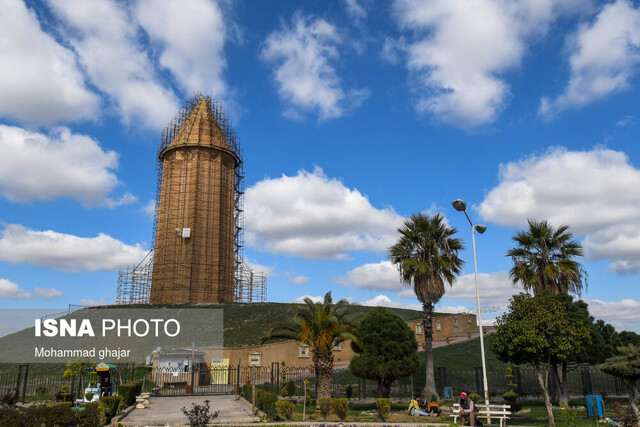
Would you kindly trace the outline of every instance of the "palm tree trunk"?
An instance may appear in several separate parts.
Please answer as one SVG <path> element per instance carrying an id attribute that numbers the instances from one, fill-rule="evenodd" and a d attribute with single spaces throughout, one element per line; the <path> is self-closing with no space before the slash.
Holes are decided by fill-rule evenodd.
<path id="1" fill-rule="evenodd" d="M 318 386 L 317 405 L 320 399 L 331 397 L 333 368 L 334 357 L 332 352 L 318 356 L 314 355 L 314 365 L 316 365 Z"/>
<path id="2" fill-rule="evenodd" d="M 549 374 L 548 369 L 545 373 L 545 377 L 543 380 L 543 368 L 538 365 L 534 367 L 541 389 L 542 389 L 545 401 L 545 405 L 547 409 L 548 415 L 549 427 L 555 427 L 555 421 L 551 402 L 547 386 Z"/>
<path id="3" fill-rule="evenodd" d="M 435 382 L 433 360 L 433 329 L 432 320 L 434 308 L 432 303 L 423 303 L 423 309 L 424 315 L 423 322 L 423 326 L 425 341 L 425 354 L 426 376 L 425 386 L 423 392 L 425 399 L 431 399 L 431 396 L 435 395 L 437 401 L 440 400 L 436 389 Z"/>

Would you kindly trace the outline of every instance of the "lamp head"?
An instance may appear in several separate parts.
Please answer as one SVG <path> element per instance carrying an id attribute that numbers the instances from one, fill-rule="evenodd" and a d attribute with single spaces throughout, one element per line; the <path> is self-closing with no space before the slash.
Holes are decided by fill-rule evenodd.
<path id="1" fill-rule="evenodd" d="M 466 209 L 466 204 L 463 200 L 459 199 L 457 199 L 452 202 L 453 207 L 458 211 L 465 211 Z"/>
<path id="2" fill-rule="evenodd" d="M 474 226 L 476 230 L 479 234 L 483 234 L 487 229 L 486 225 L 478 224 Z"/>

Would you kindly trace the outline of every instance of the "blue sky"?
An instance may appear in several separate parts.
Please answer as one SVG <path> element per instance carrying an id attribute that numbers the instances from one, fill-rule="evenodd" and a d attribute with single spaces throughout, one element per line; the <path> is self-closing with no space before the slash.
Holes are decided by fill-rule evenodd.
<path id="1" fill-rule="evenodd" d="M 640 331 L 640 150 L 638 142 L 640 94 L 640 3 L 634 1 L 597 2 L 564 0 L 389 1 L 353 0 L 317 1 L 130 1 L 6 0 L 0 6 L 0 232 L 0 306 L 6 308 L 54 308 L 75 304 L 113 303 L 118 270 L 138 262 L 150 248 L 156 180 L 155 157 L 161 131 L 188 96 L 199 91 L 210 94 L 226 107 L 244 148 L 246 179 L 246 259 L 256 268 L 268 273 L 268 300 L 285 302 L 332 291 L 335 298 L 348 298 L 358 303 L 417 308 L 417 299 L 400 282 L 384 251 L 393 243 L 403 219 L 416 212 L 442 213 L 466 243 L 464 273 L 444 297 L 437 310 L 456 312 L 475 308 L 470 228 L 463 215 L 450 207 L 453 199 L 466 199 L 472 219 L 489 227 L 477 240 L 481 294 L 487 322 L 507 306 L 509 297 L 520 290 L 508 281 L 510 237 L 532 218 L 568 225 L 586 250 L 582 262 L 589 275 L 589 288 L 583 295 L 593 314 L 622 329 Z"/>

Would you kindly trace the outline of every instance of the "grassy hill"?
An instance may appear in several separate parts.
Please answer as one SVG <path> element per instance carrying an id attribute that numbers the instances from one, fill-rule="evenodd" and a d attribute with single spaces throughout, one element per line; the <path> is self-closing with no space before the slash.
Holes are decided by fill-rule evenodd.
<path id="1" fill-rule="evenodd" d="M 226 304 L 196 305 L 181 304 L 177 305 L 164 304 L 160 305 L 126 305 L 95 307 L 76 311 L 65 317 L 76 318 L 97 318 L 108 317 L 108 311 L 112 309 L 191 309 L 189 308 L 223 310 L 223 338 L 225 347 L 249 346 L 257 344 L 260 337 L 276 322 L 281 321 L 292 316 L 304 304 L 278 303 L 255 303 L 251 304 L 227 303 Z M 198 342 L 199 334 L 212 333 L 219 325 L 206 323 L 196 317 L 189 319 L 188 324 L 184 325 L 184 329 L 189 346 L 192 340 Z M 16 333 L 0 338 L 0 354 L 3 354 L 2 347 L 5 351 L 18 348 L 17 344 L 33 341 L 33 328 L 28 328 Z M 422 312 L 413 310 L 393 308 L 389 309 L 406 320 L 413 320 L 422 318 Z M 352 309 L 355 313 L 356 318 L 363 318 L 373 307 L 353 305 Z M 73 345 L 73 339 L 56 340 L 61 346 L 64 342 Z M 135 347 L 135 342 L 124 342 L 133 340 L 123 340 L 124 343 Z"/>

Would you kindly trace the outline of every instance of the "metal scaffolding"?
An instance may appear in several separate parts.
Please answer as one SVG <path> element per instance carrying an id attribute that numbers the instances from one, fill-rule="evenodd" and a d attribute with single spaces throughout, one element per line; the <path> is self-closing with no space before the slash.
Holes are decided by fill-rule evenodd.
<path id="1" fill-rule="evenodd" d="M 246 303 L 266 301 L 266 277 L 261 273 L 253 272 L 243 259 L 244 197 L 244 166 L 243 155 L 237 135 L 223 109 L 208 96 L 197 94 L 188 100 L 162 133 L 156 161 L 157 169 L 156 201 L 152 239 L 152 250 L 137 266 L 121 271 L 119 275 L 116 304 L 160 302 L 242 302 Z M 158 291 L 164 296 L 158 301 Z M 152 297 L 152 282 L 155 290 Z"/>

